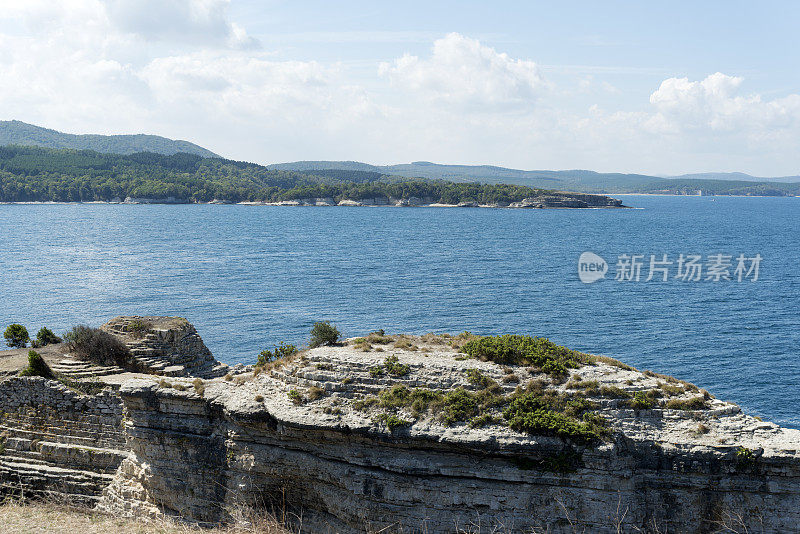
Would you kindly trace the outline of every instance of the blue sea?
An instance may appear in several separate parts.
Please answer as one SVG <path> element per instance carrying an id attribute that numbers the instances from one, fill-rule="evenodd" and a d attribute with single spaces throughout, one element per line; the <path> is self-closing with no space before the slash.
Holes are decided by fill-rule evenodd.
<path id="1" fill-rule="evenodd" d="M 176 315 L 190 319 L 218 359 L 230 364 L 254 362 L 259 351 L 283 341 L 303 345 L 313 321 L 331 319 L 347 337 L 378 330 L 419 334 L 427 332 L 522 333 L 543 336 L 581 351 L 614 356 L 641 369 L 651 369 L 697 383 L 717 396 L 740 404 L 746 412 L 798 429 L 800 423 L 800 198 L 757 198 L 621 196 L 630 210 L 533 210 L 402 208 L 306 208 L 221 205 L 1 205 L 0 215 L 0 326 L 19 321 L 33 331 L 44 325 L 61 332 L 78 323 L 98 325 L 119 314 Z M 730 256 L 729 279 L 690 281 L 675 279 L 679 255 L 700 255 L 704 269 L 714 255 Z M 579 281 L 578 257 L 588 250 L 608 261 L 606 277 L 590 285 Z M 642 255 L 640 280 L 615 281 L 621 255 Z M 753 271 L 739 283 L 735 271 L 738 256 L 762 257 L 756 282 Z M 660 260 L 672 261 L 665 283 L 660 272 L 647 282 L 651 254 Z"/>

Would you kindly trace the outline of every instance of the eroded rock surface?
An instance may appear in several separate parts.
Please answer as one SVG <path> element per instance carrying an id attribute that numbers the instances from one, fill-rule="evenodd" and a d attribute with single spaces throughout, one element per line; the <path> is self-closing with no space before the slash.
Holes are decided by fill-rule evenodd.
<path id="1" fill-rule="evenodd" d="M 169 376 L 190 376 L 208 378 L 223 376 L 228 372 L 228 366 L 216 361 L 210 351 L 205 345 L 193 325 L 185 319 L 179 317 L 121 316 L 113 319 L 101 326 L 102 329 L 121 338 L 128 347 L 138 370 L 147 373 Z"/>
<path id="2" fill-rule="evenodd" d="M 651 372 L 640 372 L 612 359 L 567 353 L 574 366 L 503 365 L 466 356 L 468 336 L 390 336 L 375 334 L 337 346 L 312 349 L 259 368 L 224 366 L 215 361 L 191 325 L 179 318 L 120 317 L 102 327 L 126 341 L 149 374 L 70 364 L 59 346 L 47 361 L 70 376 L 56 380 L 17 376 L 0 381 L 0 493 L 67 495 L 116 514 L 145 515 L 169 514 L 209 524 L 227 519 L 231 507 L 244 505 L 294 514 L 304 532 L 717 532 L 796 532 L 800 523 L 800 433 L 743 414 L 736 405 L 719 400 L 694 385 Z"/>
<path id="3" fill-rule="evenodd" d="M 481 525 L 484 530 L 571 532 L 615 532 L 618 523 L 624 531 L 714 532 L 727 526 L 769 532 L 794 532 L 800 524 L 800 433 L 742 414 L 736 405 L 717 400 L 693 385 L 653 373 L 642 373 L 612 360 L 591 361 L 558 379 L 526 366 L 506 366 L 466 358 L 452 346 L 453 338 L 392 338 L 387 342 L 312 349 L 282 365 L 198 385 L 178 378 L 168 384 L 149 378 L 127 381 L 119 391 L 127 412 L 125 426 L 131 451 L 104 494 L 100 507 L 116 513 L 169 513 L 211 523 L 225 518 L 226 508 L 233 503 L 291 509 L 307 532 L 362 532 L 366 530 L 449 532 Z M 602 439 L 580 442 L 554 434 L 542 435 L 510 429 L 503 413 L 511 399 L 532 388 L 553 399 L 577 399 L 606 422 Z M 497 404 L 461 420 L 445 421 L 452 407 L 440 398 L 455 389 L 476 396 L 489 388 Z M 391 402 L 399 385 L 438 400 L 423 410 Z"/>

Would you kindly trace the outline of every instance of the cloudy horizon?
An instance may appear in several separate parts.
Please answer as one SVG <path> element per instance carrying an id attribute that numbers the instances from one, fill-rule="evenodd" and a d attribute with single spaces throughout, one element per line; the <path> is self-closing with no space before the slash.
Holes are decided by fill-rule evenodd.
<path id="1" fill-rule="evenodd" d="M 18 120 L 70 133 L 146 133 L 190 141 L 226 157 L 266 164 L 298 160 L 354 160 L 386 165 L 421 160 L 452 164 L 486 164 L 525 169 L 575 169 L 669 175 L 697 172 L 744 172 L 758 176 L 798 175 L 800 128 L 800 76 L 795 69 L 798 39 L 791 27 L 800 7 L 777 3 L 709 2 L 700 7 L 687 2 L 657 7 L 615 1 L 603 6 L 581 1 L 568 7 L 511 2 L 487 4 L 472 2 L 407 3 L 402 6 L 357 2 L 344 3 L 215 0 L 66 0 L 62 2 L 6 0 L 0 13 L 0 120 Z"/>

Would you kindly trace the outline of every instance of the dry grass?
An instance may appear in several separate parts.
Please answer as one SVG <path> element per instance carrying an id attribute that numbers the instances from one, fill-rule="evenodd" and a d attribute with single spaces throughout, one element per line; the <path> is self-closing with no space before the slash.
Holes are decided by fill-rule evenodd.
<path id="1" fill-rule="evenodd" d="M 95 512 L 90 509 L 49 502 L 22 502 L 10 499 L 0 504 L 0 532 L 23 534 L 174 534 L 247 534 L 251 533 L 272 534 L 289 534 L 293 532 L 282 525 L 271 515 L 258 515 L 248 511 L 231 514 L 235 521 L 231 524 L 223 527 L 205 528 L 178 522 L 168 518 L 156 519 L 140 519 L 120 518 Z"/>

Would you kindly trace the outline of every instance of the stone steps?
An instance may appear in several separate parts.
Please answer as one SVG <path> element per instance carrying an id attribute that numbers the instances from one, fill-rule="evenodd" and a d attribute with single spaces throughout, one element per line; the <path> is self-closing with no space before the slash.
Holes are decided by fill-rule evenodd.
<path id="1" fill-rule="evenodd" d="M 103 489 L 109 485 L 113 478 L 113 474 L 98 473 L 77 469 L 58 467 L 48 463 L 38 463 L 29 461 L 24 458 L 9 456 L 3 453 L 0 457 L 0 490 L 6 492 L 21 488 L 28 494 L 49 494 L 53 493 L 75 495 L 82 499 L 95 500 L 99 498 Z"/>
<path id="2" fill-rule="evenodd" d="M 73 359 L 64 359 L 50 366 L 53 371 L 60 373 L 68 377 L 78 379 L 124 373 L 126 371 L 122 368 L 117 366 L 100 366 L 91 363 Z"/>

